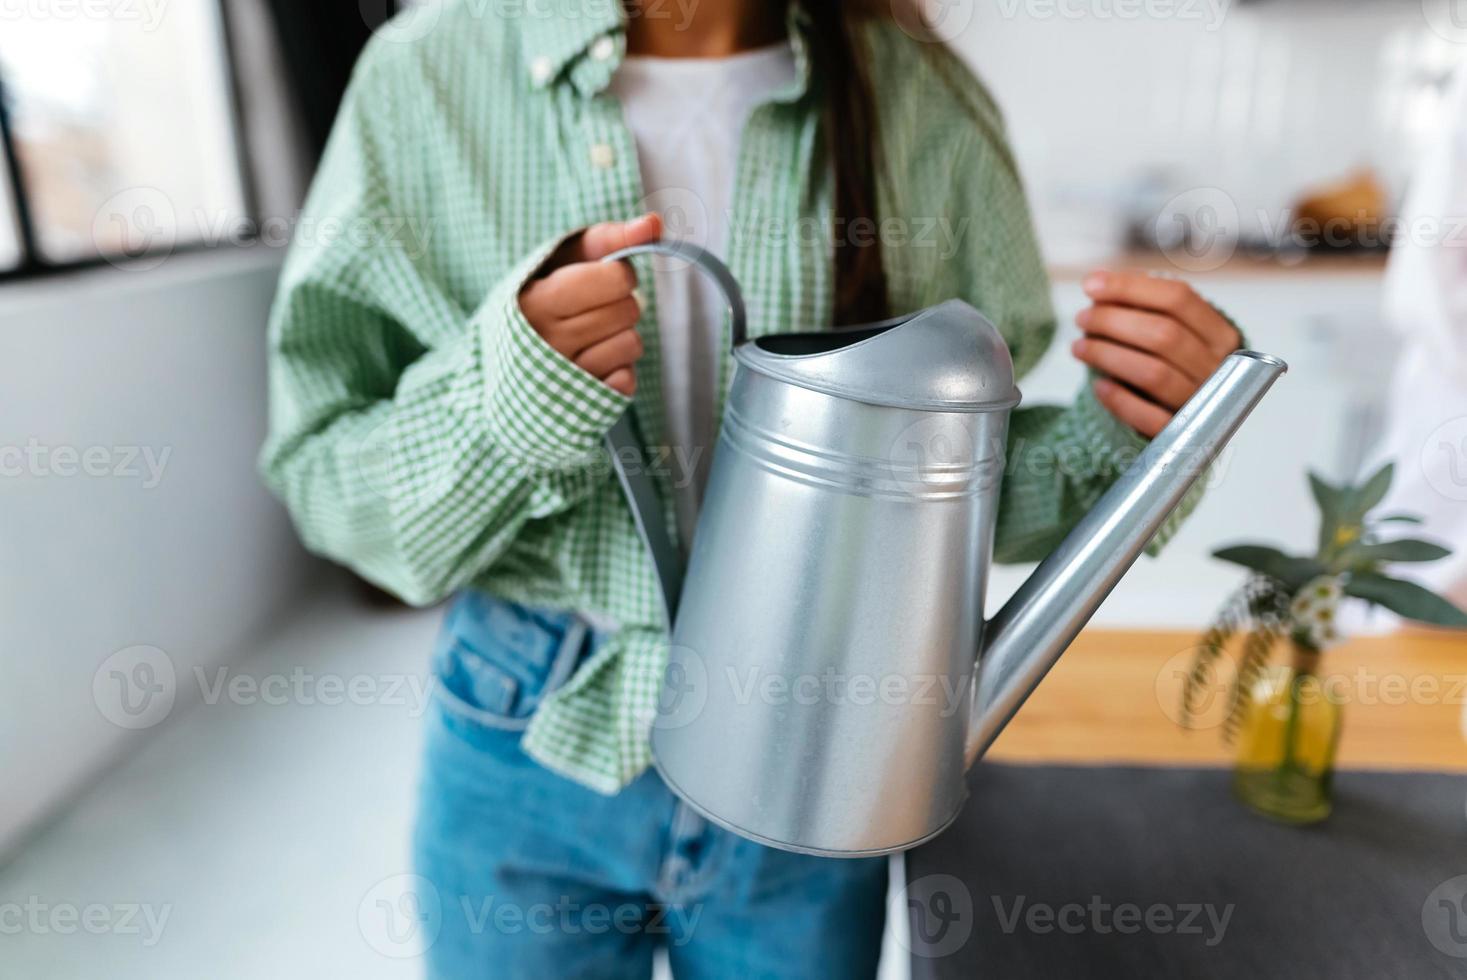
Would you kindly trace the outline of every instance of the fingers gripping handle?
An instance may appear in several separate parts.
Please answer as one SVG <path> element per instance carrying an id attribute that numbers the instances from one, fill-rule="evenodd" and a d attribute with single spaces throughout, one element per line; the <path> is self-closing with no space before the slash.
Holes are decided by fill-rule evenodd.
<path id="1" fill-rule="evenodd" d="M 639 534 L 651 557 L 663 597 L 667 625 L 670 630 L 674 623 L 683 580 L 683 558 L 668 529 L 646 462 L 647 456 L 634 430 L 630 415 L 623 415 L 606 435 L 605 443 L 616 475 L 626 498 Z M 722 291 L 730 312 L 731 344 L 736 348 L 747 340 L 747 316 L 741 289 L 728 267 L 706 250 L 687 242 L 664 241 L 625 248 L 605 257 L 604 262 L 616 262 L 639 254 L 656 253 L 684 259 L 711 277 Z"/>
<path id="2" fill-rule="evenodd" d="M 731 344 L 736 348 L 747 340 L 747 322 L 746 309 L 741 289 L 735 277 L 724 263 L 707 250 L 688 242 L 673 240 L 656 242 L 629 247 L 606 256 L 602 261 L 609 262 L 620 261 L 637 255 L 653 253 L 686 260 L 713 279 L 723 294 L 731 315 Z"/>

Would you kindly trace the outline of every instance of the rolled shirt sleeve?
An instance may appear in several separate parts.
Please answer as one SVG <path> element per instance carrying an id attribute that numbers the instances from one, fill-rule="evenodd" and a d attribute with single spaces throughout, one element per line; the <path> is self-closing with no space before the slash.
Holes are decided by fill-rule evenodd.
<path id="1" fill-rule="evenodd" d="M 606 475 L 591 464 L 598 441 L 630 403 L 547 346 L 517 306 L 520 289 L 561 241 L 545 241 L 500 279 L 477 309 L 463 310 L 428 260 L 422 239 L 404 232 L 414 208 L 400 199 L 413 188 L 398 171 L 396 84 L 380 77 L 379 62 L 369 51 L 354 77 L 301 220 L 302 229 L 341 228 L 329 241 L 299 234 L 285 265 L 270 325 L 271 419 L 260 467 L 268 484 L 285 503 L 307 548 L 344 564 L 411 604 L 433 604 L 473 579 L 505 552 L 528 521 L 564 512 L 586 498 Z"/>

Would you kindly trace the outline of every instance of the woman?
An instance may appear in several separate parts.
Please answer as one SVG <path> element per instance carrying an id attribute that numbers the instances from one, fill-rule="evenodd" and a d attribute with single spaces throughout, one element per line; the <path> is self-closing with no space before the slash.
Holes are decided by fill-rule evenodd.
<path id="1" fill-rule="evenodd" d="M 668 267 L 640 290 L 632 266 L 598 261 L 621 246 L 657 239 L 667 223 L 722 255 L 749 293 L 752 334 L 864 321 L 963 296 L 1000 325 L 1021 374 L 1038 361 L 1056 329 L 1046 279 L 998 114 L 987 94 L 948 52 L 845 0 L 752 0 L 629 8 L 603 0 L 501 6 L 451 2 L 422 38 L 385 33 L 361 59 L 283 278 L 272 330 L 273 422 L 264 467 L 312 547 L 416 605 L 455 595 L 436 660 L 438 704 L 430 725 L 416 844 L 419 873 L 443 910 L 428 957 L 433 976 L 648 976 L 653 946 L 664 942 L 678 977 L 870 976 L 879 952 L 886 862 L 822 860 L 766 849 L 707 825 L 649 772 L 648 734 L 666 642 L 654 575 L 618 489 L 594 453 L 604 432 L 630 407 L 664 492 L 668 522 L 687 539 L 730 368 L 721 313 L 694 274 Z M 1236 330 L 1184 285 L 1130 274 L 1096 274 L 1075 355 L 1105 375 L 1067 407 L 1032 407 L 1016 413 L 997 544 L 1001 560 L 1038 559 L 1239 341 Z"/>

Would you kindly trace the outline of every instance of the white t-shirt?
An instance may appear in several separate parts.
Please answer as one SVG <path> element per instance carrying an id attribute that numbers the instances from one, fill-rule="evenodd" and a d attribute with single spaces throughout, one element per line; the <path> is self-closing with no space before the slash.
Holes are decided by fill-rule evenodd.
<path id="1" fill-rule="evenodd" d="M 722 58 L 702 59 L 626 58 L 615 74 L 609 90 L 619 99 L 637 147 L 648 209 L 662 213 L 667 237 L 690 241 L 726 258 L 731 205 L 742 132 L 753 109 L 795 80 L 796 68 L 792 48 L 786 43 Z M 716 286 L 703 274 L 679 261 L 653 258 L 661 357 L 661 384 L 680 538 L 685 549 L 690 543 L 717 433 L 715 407 L 726 307 Z"/>

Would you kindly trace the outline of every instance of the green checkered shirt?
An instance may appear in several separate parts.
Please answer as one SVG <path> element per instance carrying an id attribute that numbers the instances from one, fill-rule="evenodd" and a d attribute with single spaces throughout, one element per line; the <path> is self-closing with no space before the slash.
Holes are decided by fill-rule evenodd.
<path id="1" fill-rule="evenodd" d="M 640 327 L 647 342 L 634 401 L 616 394 L 549 348 L 518 311 L 520 288 L 569 230 L 628 218 L 644 211 L 636 147 L 607 85 L 625 50 L 621 4 L 615 0 L 461 0 L 400 19 L 379 33 L 360 62 L 307 204 L 281 283 L 271 328 L 271 431 L 261 465 L 309 546 L 413 604 L 432 605 L 459 589 L 478 588 L 524 604 L 573 610 L 620 626 L 566 684 L 543 700 L 523 739 L 524 749 L 545 765 L 602 792 L 616 792 L 650 764 L 649 729 L 665 654 L 666 630 L 655 577 L 617 483 L 594 452 L 612 423 L 630 408 L 646 445 L 664 444 L 655 294 Z M 880 131 L 882 237 L 894 313 L 963 297 L 999 324 L 1021 376 L 1041 358 L 1056 330 L 1047 281 L 999 114 L 985 89 L 950 55 L 885 24 L 869 27 Z M 832 305 L 832 177 L 821 137 L 818 85 L 838 81 L 812 78 L 799 8 L 790 14 L 798 81 L 754 111 L 742 136 L 726 260 L 746 290 L 752 335 L 815 329 L 830 322 Z M 1069 406 L 1027 406 L 1014 414 L 997 534 L 999 560 L 1041 558 L 1144 444 L 1094 403 L 1087 386 Z M 668 528 L 674 528 L 670 489 L 662 481 Z M 726 393 L 732 362 L 726 356 L 719 399 Z"/>

